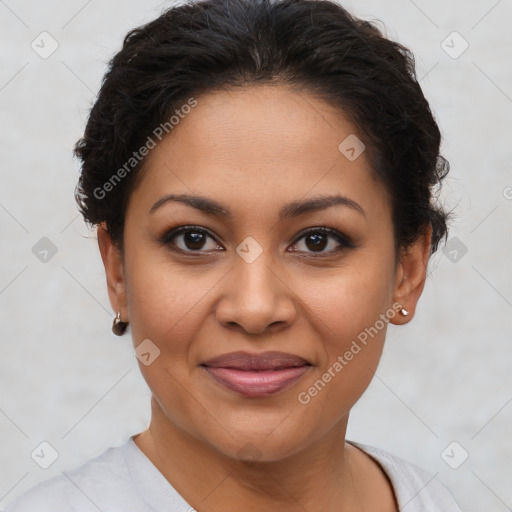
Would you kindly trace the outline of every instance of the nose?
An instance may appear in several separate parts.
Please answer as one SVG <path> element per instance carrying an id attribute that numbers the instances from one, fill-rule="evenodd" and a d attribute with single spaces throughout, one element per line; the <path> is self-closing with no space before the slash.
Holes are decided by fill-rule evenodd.
<path id="1" fill-rule="evenodd" d="M 252 334 L 267 334 L 291 325 L 297 313 L 296 304 L 297 300 L 293 292 L 286 282 L 288 277 L 283 269 L 273 264 L 271 257 L 267 256 L 268 252 L 264 251 L 256 260 L 249 262 L 236 255 L 234 266 L 223 281 L 222 298 L 218 301 L 216 314 L 218 322 L 225 327 Z"/>

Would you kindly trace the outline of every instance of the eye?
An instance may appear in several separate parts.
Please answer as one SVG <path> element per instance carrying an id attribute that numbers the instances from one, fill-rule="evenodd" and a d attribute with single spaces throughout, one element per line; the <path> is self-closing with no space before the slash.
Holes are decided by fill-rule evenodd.
<path id="1" fill-rule="evenodd" d="M 160 238 L 160 242 L 164 245 L 175 245 L 177 249 L 183 252 L 193 253 L 194 252 L 205 252 L 217 249 L 220 247 L 213 236 L 205 229 L 193 226 L 183 226 L 167 232 Z M 209 237 L 214 243 L 210 243 L 210 249 L 206 243 Z"/>
<path id="2" fill-rule="evenodd" d="M 336 230 L 319 226 L 318 228 L 313 228 L 301 234 L 296 240 L 292 246 L 294 248 L 292 252 L 305 252 L 301 249 L 297 249 L 298 246 L 306 247 L 306 252 L 308 248 L 316 256 L 315 252 L 320 256 L 333 254 L 347 248 L 354 248 L 354 245 L 349 238 Z M 323 251 L 328 246 L 334 247 L 334 249 Z M 329 239 L 334 240 L 336 243 L 329 243 Z M 297 243 L 303 240 L 304 238 L 304 243 Z"/>
<path id="3" fill-rule="evenodd" d="M 334 229 L 322 227 L 308 229 L 300 234 L 293 243 L 291 252 L 309 252 L 315 256 L 326 256 L 339 252 L 344 249 L 355 247 L 350 238 Z M 224 251 L 211 233 L 203 228 L 195 226 L 182 226 L 164 233 L 159 240 L 161 244 L 166 246 L 170 245 L 174 246 L 179 251 L 190 254 L 214 251 Z M 305 249 L 297 249 L 303 244 Z M 209 248 L 208 246 L 207 239 L 211 240 Z M 329 250 L 325 250 L 328 246 L 334 247 Z"/>

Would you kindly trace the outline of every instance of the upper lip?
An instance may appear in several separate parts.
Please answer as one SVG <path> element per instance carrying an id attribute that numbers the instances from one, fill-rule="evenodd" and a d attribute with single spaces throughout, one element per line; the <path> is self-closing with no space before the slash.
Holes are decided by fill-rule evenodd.
<path id="1" fill-rule="evenodd" d="M 285 368 L 310 365 L 308 361 L 301 357 L 294 354 L 274 351 L 259 353 L 250 353 L 242 351 L 238 351 L 220 355 L 206 361 L 201 365 L 216 368 L 230 368 L 244 370 L 264 370 Z"/>

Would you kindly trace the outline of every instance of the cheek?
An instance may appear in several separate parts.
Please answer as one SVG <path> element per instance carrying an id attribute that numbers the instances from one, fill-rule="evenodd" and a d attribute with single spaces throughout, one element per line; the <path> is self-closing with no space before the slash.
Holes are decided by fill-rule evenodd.
<path id="1" fill-rule="evenodd" d="M 197 333 L 207 314 L 205 297 L 216 282 L 204 271 L 202 277 L 188 267 L 173 265 L 161 255 L 141 250 L 126 257 L 128 311 L 133 340 L 135 347 L 149 339 L 157 348 L 158 356 L 147 365 L 139 358 L 139 368 L 153 395 L 169 419 L 175 424 L 187 430 L 194 428 L 188 419 L 198 414 L 187 390 L 190 382 L 190 350 Z"/>
<path id="2" fill-rule="evenodd" d="M 358 401 L 370 383 L 376 371 L 382 354 L 388 323 L 396 314 L 386 301 L 388 295 L 383 285 L 380 294 L 374 283 L 367 286 L 363 283 L 353 285 L 345 280 L 342 286 L 335 282 L 330 286 L 336 286 L 327 300 L 313 296 L 311 306 L 316 312 L 313 316 L 318 338 L 322 340 L 317 349 L 318 358 L 316 369 L 298 390 L 297 401 L 308 422 L 321 423 L 327 429 L 349 413 L 354 404 Z"/>
<path id="3" fill-rule="evenodd" d="M 128 310 L 134 343 L 149 337 L 157 343 L 167 343 L 166 350 L 176 351 L 181 350 L 195 331 L 198 323 L 204 321 L 206 298 L 218 279 L 217 275 L 198 265 L 179 265 L 170 262 L 164 251 L 153 252 L 140 250 L 132 253 L 126 261 L 127 277 L 127 294 Z"/>
<path id="4" fill-rule="evenodd" d="M 393 274 L 393 262 L 391 258 L 384 259 L 375 253 L 362 257 L 350 268 L 337 269 L 331 276 L 326 276 L 325 281 L 319 283 L 306 295 L 308 315 L 322 343 L 318 348 L 319 361 L 317 370 L 299 390 L 305 394 L 298 398 L 299 403 L 311 407 L 311 411 L 324 417 L 348 412 L 368 386 L 377 368 L 382 353 L 388 322 L 398 313 L 391 307 Z"/>
<path id="5" fill-rule="evenodd" d="M 306 281 L 302 281 L 303 289 L 298 281 L 295 290 L 297 295 L 304 298 L 304 305 L 310 320 L 316 323 L 317 327 L 323 334 L 322 339 L 330 341 L 325 344 L 329 351 L 342 350 L 344 346 L 366 329 L 374 325 L 382 313 L 386 312 L 390 306 L 392 298 L 394 273 L 391 259 L 387 262 L 380 262 L 370 254 L 359 256 L 355 262 L 337 269 L 319 279 L 314 279 L 314 286 L 307 286 Z"/>

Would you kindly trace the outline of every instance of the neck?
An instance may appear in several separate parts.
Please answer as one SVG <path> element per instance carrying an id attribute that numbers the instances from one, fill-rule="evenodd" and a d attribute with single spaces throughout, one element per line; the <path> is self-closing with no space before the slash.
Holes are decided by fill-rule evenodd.
<path id="1" fill-rule="evenodd" d="M 236 458 L 226 455 L 210 444 L 187 433 L 169 420 L 154 399 L 152 399 L 152 417 L 149 429 L 135 437 L 137 445 L 183 498 L 196 509 L 211 512 L 221 512 L 244 510 L 260 510 L 285 512 L 311 510 L 336 511 L 359 511 L 359 498 L 350 458 L 353 449 L 345 444 L 347 417 L 319 439 L 298 452 L 281 459 L 271 461 L 259 460 L 257 447 L 248 443 L 244 452 L 253 456 L 253 461 L 241 460 L 243 454 Z"/>

